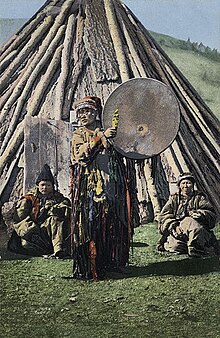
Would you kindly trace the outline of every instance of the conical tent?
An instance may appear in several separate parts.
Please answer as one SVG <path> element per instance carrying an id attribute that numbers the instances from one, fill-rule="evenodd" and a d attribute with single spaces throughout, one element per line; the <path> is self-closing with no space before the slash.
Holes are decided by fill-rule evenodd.
<path id="1" fill-rule="evenodd" d="M 0 151 L 1 199 L 3 203 L 20 194 L 23 183 L 24 165 L 24 125 L 25 117 L 39 117 L 44 119 L 69 121 L 71 107 L 74 101 L 86 95 L 95 95 L 100 97 L 103 104 L 111 92 L 121 83 L 131 78 L 140 77 L 154 78 L 168 85 L 179 100 L 181 111 L 181 120 L 179 132 L 174 142 L 161 154 L 140 163 L 135 163 L 137 184 L 143 199 L 153 205 L 154 215 L 158 212 L 168 196 L 169 189 L 175 183 L 180 172 L 190 170 L 195 176 L 198 187 L 206 193 L 217 210 L 220 210 L 219 190 L 219 135 L 220 123 L 195 90 L 129 9 L 120 0 L 48 0 L 40 10 L 3 46 L 0 52 L 0 126 L 1 130 Z"/>

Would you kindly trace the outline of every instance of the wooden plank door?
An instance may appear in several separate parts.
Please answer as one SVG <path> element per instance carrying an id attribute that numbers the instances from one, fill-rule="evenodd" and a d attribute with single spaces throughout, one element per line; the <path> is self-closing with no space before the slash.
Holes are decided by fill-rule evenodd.
<path id="1" fill-rule="evenodd" d="M 34 186 L 37 178 L 44 164 L 48 163 L 54 176 L 56 188 L 67 197 L 69 194 L 70 176 L 70 172 L 69 168 L 70 164 L 70 152 L 71 130 L 71 125 L 67 122 L 60 120 L 50 120 L 29 116 L 25 118 L 24 141 L 24 193 L 26 193 L 30 188 Z"/>

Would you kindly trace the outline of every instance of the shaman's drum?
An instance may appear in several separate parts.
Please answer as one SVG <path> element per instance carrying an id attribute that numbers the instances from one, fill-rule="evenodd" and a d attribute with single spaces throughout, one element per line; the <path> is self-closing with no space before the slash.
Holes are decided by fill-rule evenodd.
<path id="1" fill-rule="evenodd" d="M 106 102 L 103 111 L 102 122 L 105 129 L 112 125 L 112 117 L 115 110 L 118 109 L 119 115 L 119 122 L 117 130 L 117 134 L 113 141 L 114 148 L 123 155 L 129 158 L 136 159 L 143 159 L 151 157 L 160 153 L 166 149 L 172 143 L 176 136 L 179 128 L 180 120 L 180 108 L 176 97 L 171 89 L 163 83 L 157 80 L 149 78 L 133 78 L 121 84 L 111 93 Z"/>

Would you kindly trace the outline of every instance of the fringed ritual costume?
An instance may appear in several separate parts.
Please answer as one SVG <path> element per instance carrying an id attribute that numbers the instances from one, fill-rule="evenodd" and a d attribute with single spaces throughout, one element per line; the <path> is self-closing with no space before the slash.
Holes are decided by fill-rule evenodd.
<path id="1" fill-rule="evenodd" d="M 128 262 L 130 244 L 133 232 L 133 227 L 131 224 L 131 206 L 130 199 L 123 160 L 106 139 L 102 131 L 98 128 L 94 131 L 90 130 L 85 127 L 80 127 L 74 131 L 72 141 L 72 159 L 71 174 L 72 182 L 71 187 L 72 209 L 72 244 L 74 264 L 74 276 L 77 278 L 97 280 L 104 271 L 114 268 L 118 269 L 125 266 Z"/>

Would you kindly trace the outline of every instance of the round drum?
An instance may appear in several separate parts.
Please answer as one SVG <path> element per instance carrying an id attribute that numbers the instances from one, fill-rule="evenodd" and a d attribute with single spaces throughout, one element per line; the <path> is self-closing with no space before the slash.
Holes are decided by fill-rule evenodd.
<path id="1" fill-rule="evenodd" d="M 154 156 L 162 152 L 172 143 L 176 136 L 179 128 L 180 120 L 180 109 L 177 99 L 171 89 L 163 83 L 157 80 L 150 78 L 133 78 L 119 85 L 109 96 L 104 106 L 102 117 L 102 122 L 105 129 L 112 126 L 112 119 L 114 111 L 118 108 L 119 118 L 119 122 L 117 130 L 117 134 L 113 142 L 114 147 L 123 155 L 129 158 L 138 159 L 142 159 Z"/>

